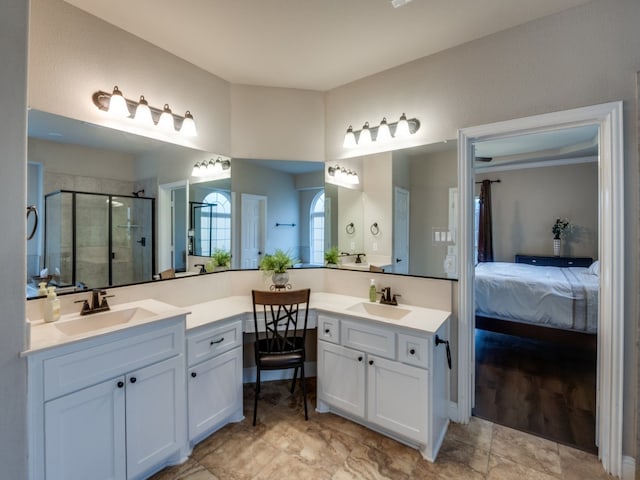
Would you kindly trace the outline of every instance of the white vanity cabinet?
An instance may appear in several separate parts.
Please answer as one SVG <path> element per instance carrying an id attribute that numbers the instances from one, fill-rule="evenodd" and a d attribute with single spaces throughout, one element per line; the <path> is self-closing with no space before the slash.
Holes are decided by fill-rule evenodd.
<path id="1" fill-rule="evenodd" d="M 435 337 L 448 338 L 448 322 L 444 322 L 437 332 L 413 330 L 354 317 L 320 314 L 318 320 L 318 375 L 317 384 L 318 412 L 331 411 L 356 421 L 405 443 L 418 448 L 427 460 L 434 461 L 445 434 L 448 423 L 448 406 L 449 376 L 445 346 L 435 347 Z"/>
<path id="2" fill-rule="evenodd" d="M 118 480 L 143 478 L 170 463 L 179 463 L 188 453 L 186 422 L 186 399 L 184 343 L 184 329 L 185 317 L 183 315 L 146 325 L 90 338 L 33 353 L 28 358 L 29 371 L 31 440 L 31 479 L 62 480 Z"/>
<path id="3" fill-rule="evenodd" d="M 188 395 L 189 439 L 192 445 L 228 423 L 243 420 L 242 369 L 243 356 L 242 351 L 242 319 L 220 322 L 187 332 L 188 378 Z"/>

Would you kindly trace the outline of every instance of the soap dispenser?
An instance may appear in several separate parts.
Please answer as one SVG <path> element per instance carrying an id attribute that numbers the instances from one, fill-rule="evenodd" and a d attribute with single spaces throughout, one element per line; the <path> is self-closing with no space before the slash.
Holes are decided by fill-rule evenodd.
<path id="1" fill-rule="evenodd" d="M 38 296 L 47 296 L 47 286 L 46 288 L 47 282 L 41 282 L 37 285 L 39 286 L 38 293 L 37 291 Z"/>
<path id="2" fill-rule="evenodd" d="M 376 302 L 377 295 L 376 284 L 375 279 L 371 279 L 370 283 L 369 292 L 369 301 L 372 302 Z"/>
<path id="3" fill-rule="evenodd" d="M 53 322 L 59 319 L 61 314 L 60 301 L 57 297 L 55 290 L 55 287 L 48 287 L 47 297 L 45 301 L 44 316 L 44 322 Z"/>

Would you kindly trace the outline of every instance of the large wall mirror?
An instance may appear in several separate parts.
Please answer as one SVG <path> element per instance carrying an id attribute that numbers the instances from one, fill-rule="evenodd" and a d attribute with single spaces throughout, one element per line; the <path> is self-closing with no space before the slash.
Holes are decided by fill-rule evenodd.
<path id="1" fill-rule="evenodd" d="M 457 180 L 457 141 L 449 140 L 443 142 L 327 163 L 325 171 L 326 189 L 326 248 L 337 247 L 342 254 L 339 266 L 343 268 L 442 278 L 457 278 L 456 266 Z M 354 183 L 355 173 L 359 182 Z"/>
<path id="2" fill-rule="evenodd" d="M 29 113 L 28 166 L 28 205 L 35 205 L 40 213 L 40 222 L 32 239 L 27 241 L 27 297 L 37 296 L 40 281 L 57 286 L 61 292 L 151 281 L 163 269 L 189 273 L 217 248 L 232 251 L 232 268 L 257 268 L 260 257 L 279 248 L 288 251 L 299 260 L 297 267 L 323 265 L 324 199 L 323 164 L 308 162 L 230 159 L 231 166 L 221 178 L 189 177 L 195 163 L 218 158 L 217 154 L 187 148 L 31 109 Z"/>

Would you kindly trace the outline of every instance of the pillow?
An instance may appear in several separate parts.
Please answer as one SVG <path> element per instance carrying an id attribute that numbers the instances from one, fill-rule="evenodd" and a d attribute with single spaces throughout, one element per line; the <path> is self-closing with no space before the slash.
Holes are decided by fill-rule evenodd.
<path id="1" fill-rule="evenodd" d="M 600 272 L 600 265 L 599 260 L 595 260 L 588 268 L 588 273 L 599 276 Z"/>

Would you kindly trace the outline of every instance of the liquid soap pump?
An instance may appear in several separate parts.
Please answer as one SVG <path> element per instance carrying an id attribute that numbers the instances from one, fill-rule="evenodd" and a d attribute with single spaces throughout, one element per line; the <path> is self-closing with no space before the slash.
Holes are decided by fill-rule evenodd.
<path id="1" fill-rule="evenodd" d="M 371 279 L 370 283 L 369 292 L 369 301 L 372 302 L 376 302 L 377 295 L 376 284 L 375 279 Z"/>
<path id="2" fill-rule="evenodd" d="M 55 321 L 59 319 L 61 314 L 60 302 L 55 291 L 55 287 L 48 287 L 47 292 L 48 290 L 46 301 L 45 299 L 44 318 L 44 322 L 51 322 Z"/>

